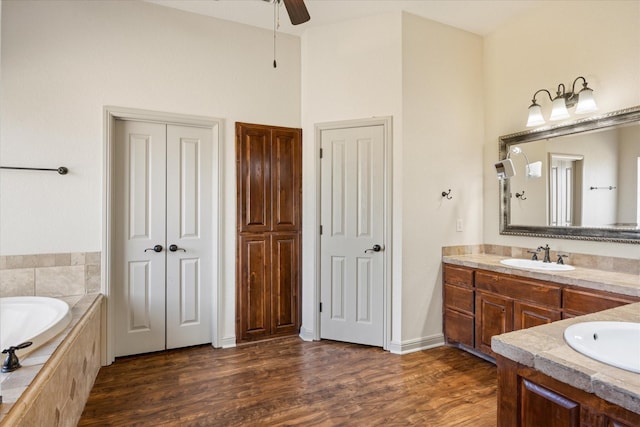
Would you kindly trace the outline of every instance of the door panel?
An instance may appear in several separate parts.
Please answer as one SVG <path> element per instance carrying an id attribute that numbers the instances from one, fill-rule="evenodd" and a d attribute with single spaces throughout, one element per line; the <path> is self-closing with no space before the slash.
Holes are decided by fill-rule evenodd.
<path id="1" fill-rule="evenodd" d="M 166 278 L 167 306 L 166 312 L 167 324 L 167 348 L 175 348 L 211 342 L 211 293 L 213 277 L 212 266 L 212 239 L 213 225 L 209 219 L 212 215 L 211 183 L 212 179 L 212 143 L 210 130 L 203 128 L 167 125 L 167 173 L 166 240 L 167 252 Z M 170 250 L 171 245 L 177 245 L 175 252 Z"/>
<path id="2" fill-rule="evenodd" d="M 300 312 L 298 291 L 299 275 L 299 264 L 298 251 L 300 239 L 298 233 L 289 233 L 285 234 L 273 234 L 271 238 L 272 270 L 271 290 L 272 306 L 272 334 L 296 333 L 299 324 Z"/>
<path id="3" fill-rule="evenodd" d="M 268 267 L 270 263 L 269 236 L 260 235 L 240 235 L 238 239 L 239 248 L 238 283 L 238 316 L 239 329 L 238 334 L 242 340 L 259 338 L 268 335 L 270 331 L 269 327 L 270 303 L 269 294 L 270 290 L 269 273 Z"/>
<path id="4" fill-rule="evenodd" d="M 299 130 L 287 130 L 275 128 L 272 132 L 272 154 L 273 158 L 272 165 L 273 217 L 272 231 L 297 231 L 301 229 L 301 163 L 301 139 Z"/>
<path id="5" fill-rule="evenodd" d="M 115 322 L 116 333 L 115 356 L 163 350 L 165 346 L 165 253 L 148 250 L 158 244 L 164 245 L 165 225 L 164 212 L 166 203 L 165 191 L 166 136 L 165 125 L 117 120 L 115 125 L 116 139 L 115 147 L 116 167 L 114 177 L 115 214 L 114 219 L 114 246 L 119 249 L 113 255 Z"/>
<path id="6" fill-rule="evenodd" d="M 384 142 L 382 126 L 367 126 L 356 128 L 326 130 L 322 132 L 322 199 L 321 218 L 323 229 L 321 240 L 321 299 L 323 306 L 321 316 L 321 338 L 379 346 L 383 346 L 383 301 L 384 251 L 364 251 L 378 244 L 383 248 L 384 216 Z"/>
<path id="7" fill-rule="evenodd" d="M 241 126 L 236 124 L 237 142 L 237 154 L 240 158 L 238 164 L 238 191 L 237 195 L 239 200 L 238 224 L 239 232 L 265 232 L 271 230 L 271 155 L 270 130 L 259 127 L 253 127 Z"/>

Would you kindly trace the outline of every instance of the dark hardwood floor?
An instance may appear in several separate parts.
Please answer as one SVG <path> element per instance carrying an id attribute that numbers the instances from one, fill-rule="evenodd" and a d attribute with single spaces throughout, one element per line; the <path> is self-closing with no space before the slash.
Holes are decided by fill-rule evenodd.
<path id="1" fill-rule="evenodd" d="M 358 426 L 496 426 L 496 369 L 494 365 L 457 349 L 444 347 L 398 356 L 376 348 L 328 341 L 304 342 L 297 337 L 270 341 L 224 350 L 202 346 L 118 359 L 113 365 L 101 369 L 80 421 L 79 426 L 265 426 L 279 425 Z"/>

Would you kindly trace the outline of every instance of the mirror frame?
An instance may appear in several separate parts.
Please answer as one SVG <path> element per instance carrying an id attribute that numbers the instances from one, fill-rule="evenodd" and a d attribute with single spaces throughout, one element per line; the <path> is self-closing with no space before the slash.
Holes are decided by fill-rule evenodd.
<path id="1" fill-rule="evenodd" d="M 509 179 L 503 179 L 500 185 L 500 234 L 549 238 L 558 238 L 623 243 L 640 244 L 640 228 L 632 229 L 623 229 L 588 227 L 562 227 L 540 226 L 510 225 L 510 198 L 511 192 Z M 508 148 L 514 145 L 545 139 L 603 129 L 619 125 L 640 122 L 640 105 L 602 115 L 579 120 L 566 124 L 544 127 L 502 136 L 499 137 L 499 160 L 506 159 Z"/>

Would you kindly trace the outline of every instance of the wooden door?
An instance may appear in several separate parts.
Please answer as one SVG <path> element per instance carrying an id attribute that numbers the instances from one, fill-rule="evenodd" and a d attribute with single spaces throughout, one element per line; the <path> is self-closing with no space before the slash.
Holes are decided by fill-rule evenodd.
<path id="1" fill-rule="evenodd" d="M 513 329 L 513 301 L 509 298 L 504 297 L 494 294 L 476 291 L 476 323 L 475 344 L 477 349 L 493 356 L 495 355 L 491 349 L 491 339 L 493 336 L 512 331 Z"/>
<path id="2" fill-rule="evenodd" d="M 237 194 L 238 203 L 237 234 L 238 249 L 237 272 L 237 335 L 240 342 L 298 333 L 301 321 L 300 309 L 301 213 L 302 142 L 300 129 L 294 129 L 242 123 L 236 123 Z"/>
<path id="3" fill-rule="evenodd" d="M 514 301 L 514 330 L 519 330 L 550 323 L 561 319 L 561 310 L 542 307 L 517 301 Z"/>
<path id="4" fill-rule="evenodd" d="M 321 145 L 323 152 L 321 167 L 321 222 L 322 226 L 321 245 L 321 338 L 378 346 L 384 346 L 384 245 L 384 127 L 379 125 L 350 128 L 322 130 Z"/>

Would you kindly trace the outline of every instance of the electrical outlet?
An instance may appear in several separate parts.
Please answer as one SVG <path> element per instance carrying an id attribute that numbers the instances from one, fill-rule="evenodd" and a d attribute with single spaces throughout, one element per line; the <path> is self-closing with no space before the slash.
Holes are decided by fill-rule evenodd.
<path id="1" fill-rule="evenodd" d="M 464 228 L 463 225 L 463 220 L 460 218 L 458 218 L 456 222 L 456 231 L 458 232 L 462 232 Z"/>

